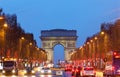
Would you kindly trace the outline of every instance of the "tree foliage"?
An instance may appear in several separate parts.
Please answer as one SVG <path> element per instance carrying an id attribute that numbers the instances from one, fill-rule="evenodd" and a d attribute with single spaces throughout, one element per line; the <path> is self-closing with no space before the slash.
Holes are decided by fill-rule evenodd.
<path id="1" fill-rule="evenodd" d="M 6 19 L 8 24 L 8 28 L 6 30 L 6 41 L 7 45 L 6 43 L 8 49 L 9 48 L 13 48 L 15 50 L 18 48 L 15 46 L 18 46 L 19 38 L 24 34 L 25 34 L 24 30 L 19 26 L 21 25 L 17 23 L 17 16 L 15 15 L 6 15 Z"/>

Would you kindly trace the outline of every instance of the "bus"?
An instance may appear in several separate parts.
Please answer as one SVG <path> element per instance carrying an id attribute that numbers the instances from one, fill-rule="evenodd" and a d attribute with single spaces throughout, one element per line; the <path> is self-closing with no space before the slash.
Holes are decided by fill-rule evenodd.
<path id="1" fill-rule="evenodd" d="M 2 73 L 5 74 L 12 74 L 16 75 L 18 71 L 17 61 L 10 59 L 8 60 L 4 60 L 3 63 L 3 68 Z"/>
<path id="2" fill-rule="evenodd" d="M 112 76 L 113 77 L 120 76 L 120 51 L 112 51 L 108 53 L 107 54 L 106 60 L 107 60 L 105 63 L 105 68 L 103 74 L 105 76 Z"/>

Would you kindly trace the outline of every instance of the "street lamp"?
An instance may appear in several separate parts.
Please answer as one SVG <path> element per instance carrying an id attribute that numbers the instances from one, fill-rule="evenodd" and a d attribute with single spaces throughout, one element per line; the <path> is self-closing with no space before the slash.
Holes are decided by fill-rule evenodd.
<path id="1" fill-rule="evenodd" d="M 95 37 L 94 39 L 97 40 L 99 38 Z"/>
<path id="2" fill-rule="evenodd" d="M 93 41 L 94 40 L 90 40 L 91 44 Z"/>
<path id="3" fill-rule="evenodd" d="M 19 53 L 19 58 L 21 58 L 21 57 L 22 53 L 21 55 L 22 47 L 22 41 L 26 38 L 22 37 L 19 39 L 19 51 L 18 55 Z"/>
<path id="4" fill-rule="evenodd" d="M 8 26 L 7 22 L 6 24 L 5 22 L 3 26 L 5 27 L 3 28 L 5 28 L 9 27 Z"/>
<path id="5" fill-rule="evenodd" d="M 87 42 L 88 45 L 91 43 Z"/>
<path id="6" fill-rule="evenodd" d="M 102 31 L 101 34 L 102 35 L 106 34 Z"/>
<path id="7" fill-rule="evenodd" d="M 19 38 L 22 40 L 25 40 L 25 38 L 23 37 Z"/>
<path id="8" fill-rule="evenodd" d="M 3 20 L 5 18 L 2 16 L 0 16 L 0 20 Z"/>
<path id="9" fill-rule="evenodd" d="M 94 64 L 96 69 L 97 67 L 97 57 L 98 53 L 97 55 L 98 48 L 97 50 L 98 46 L 98 42 L 97 44 L 98 38 L 96 35 L 94 38 L 95 41 L 94 42 L 95 54 L 95 63 Z"/>
<path id="10" fill-rule="evenodd" d="M 32 44 L 30 41 L 29 45 L 31 46 Z"/>

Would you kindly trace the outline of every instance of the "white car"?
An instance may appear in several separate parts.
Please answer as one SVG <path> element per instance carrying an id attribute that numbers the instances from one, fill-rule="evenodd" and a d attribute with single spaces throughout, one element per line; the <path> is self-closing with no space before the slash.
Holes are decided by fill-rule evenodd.
<path id="1" fill-rule="evenodd" d="M 52 74 L 52 70 L 50 68 L 46 67 L 45 67 L 40 70 L 40 74 Z"/>
<path id="2" fill-rule="evenodd" d="M 81 76 L 83 77 L 86 76 L 84 77 L 88 76 L 95 77 L 96 73 L 93 67 L 83 67 L 81 72 Z"/>

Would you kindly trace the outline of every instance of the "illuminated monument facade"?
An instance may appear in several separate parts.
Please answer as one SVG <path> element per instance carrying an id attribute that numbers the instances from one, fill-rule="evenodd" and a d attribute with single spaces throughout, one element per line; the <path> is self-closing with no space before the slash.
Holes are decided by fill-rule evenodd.
<path id="1" fill-rule="evenodd" d="M 76 41 L 77 39 L 76 30 L 70 30 L 58 29 L 55 29 L 51 30 L 42 30 L 41 32 L 41 36 L 40 37 L 42 45 L 42 49 L 44 49 L 47 53 L 47 61 L 51 62 L 52 60 L 52 63 L 54 59 L 53 55 L 54 56 L 53 52 L 54 52 L 53 48 L 58 44 L 61 44 L 64 48 L 64 52 L 65 60 L 68 61 L 70 60 L 70 51 L 73 51 L 76 47 Z"/>

